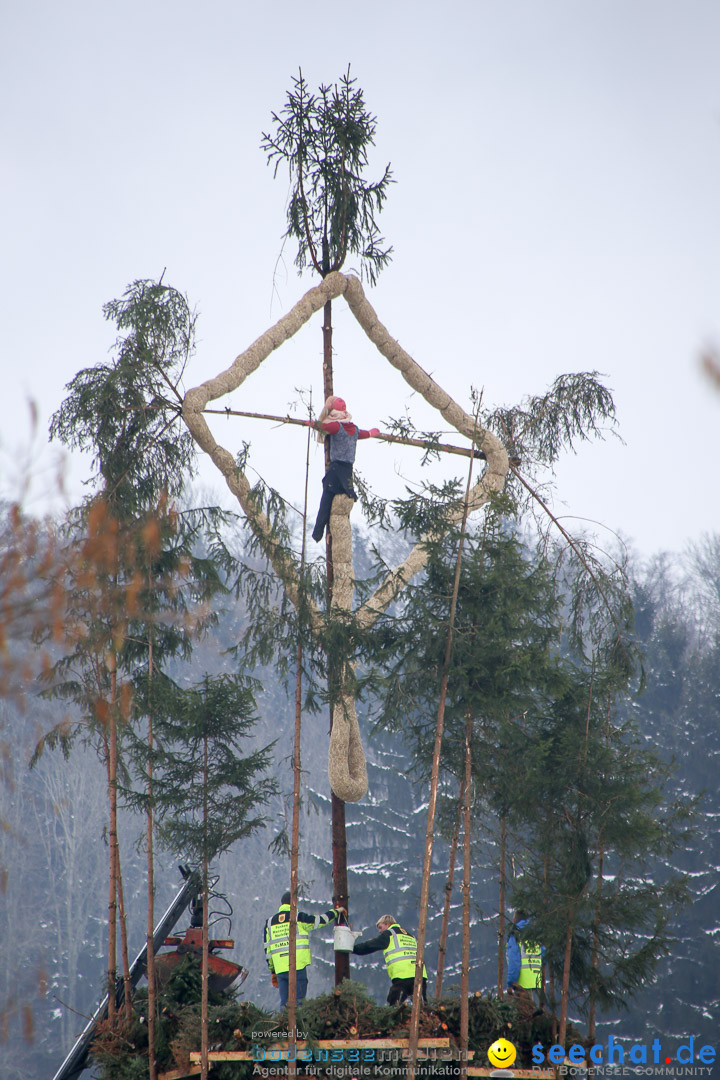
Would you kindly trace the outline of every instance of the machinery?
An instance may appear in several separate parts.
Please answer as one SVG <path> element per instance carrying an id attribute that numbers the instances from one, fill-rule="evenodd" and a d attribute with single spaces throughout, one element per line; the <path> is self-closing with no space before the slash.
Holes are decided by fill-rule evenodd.
<path id="1" fill-rule="evenodd" d="M 156 927 L 153 936 L 158 983 L 164 985 L 183 956 L 189 952 L 200 957 L 202 952 L 202 885 L 199 874 L 184 866 L 179 867 L 184 884 Z M 52 1080 L 76 1080 L 88 1066 L 89 1052 L 97 1025 L 107 1017 L 109 999 L 106 995 Z M 241 985 L 247 976 L 247 970 L 236 964 L 214 955 L 214 949 L 234 947 L 233 939 L 211 939 L 209 943 L 209 987 L 214 990 L 227 990 L 239 976 Z M 133 991 L 146 972 L 147 948 L 145 944 L 130 966 L 130 983 Z M 169 935 L 189 905 L 191 912 L 191 925 L 182 938 Z M 123 979 L 116 980 L 115 996 L 116 1006 L 121 1006 L 125 996 Z M 212 914 L 221 919 L 230 919 L 231 910 Z M 158 952 L 162 945 L 177 945 L 173 952 Z M 219 894 L 213 893 L 213 898 L 227 901 Z"/>
<path id="2" fill-rule="evenodd" d="M 182 937 L 174 935 L 166 937 L 163 943 L 167 946 L 175 946 L 174 951 L 157 953 L 155 957 L 155 965 L 158 982 L 162 986 L 166 984 L 172 973 L 185 955 L 194 955 L 200 962 L 202 955 L 202 897 L 196 893 L 191 902 L 191 917 L 190 926 Z M 208 984 L 210 990 L 220 992 L 228 989 L 236 979 L 240 978 L 239 986 L 244 982 L 248 972 L 239 965 L 216 955 L 217 949 L 234 948 L 234 940 L 227 938 L 210 938 L 208 944 L 209 951 L 208 960 L 209 975 Z M 210 924 L 218 917 L 229 921 L 230 913 L 209 912 L 209 920 Z M 210 893 L 213 898 L 218 900 L 219 894 Z"/>

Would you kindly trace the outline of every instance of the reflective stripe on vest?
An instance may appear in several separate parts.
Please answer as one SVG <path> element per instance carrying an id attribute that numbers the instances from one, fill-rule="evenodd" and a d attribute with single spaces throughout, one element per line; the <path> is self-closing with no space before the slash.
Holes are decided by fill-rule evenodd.
<path id="1" fill-rule="evenodd" d="M 383 950 L 388 975 L 391 980 L 398 978 L 414 978 L 415 974 L 417 954 L 417 943 L 415 938 L 405 933 L 398 924 L 394 924 L 389 930 L 391 937 L 388 947 Z M 428 976 L 423 965 L 423 978 Z"/>
<path id="2" fill-rule="evenodd" d="M 290 926 L 289 917 L 290 905 L 281 905 L 278 914 L 287 913 L 287 918 L 280 922 L 269 924 L 269 934 L 270 940 L 265 943 L 266 954 L 272 965 L 273 969 L 276 973 L 283 973 L 289 971 L 289 944 Z M 311 963 L 311 955 L 309 929 L 308 924 L 302 922 L 297 924 L 296 941 L 296 970 L 300 970 Z"/>
<path id="3" fill-rule="evenodd" d="M 542 979 L 542 960 L 541 947 L 536 944 L 520 942 L 521 958 L 521 969 L 518 984 L 521 988 L 536 989 L 541 987 Z"/>

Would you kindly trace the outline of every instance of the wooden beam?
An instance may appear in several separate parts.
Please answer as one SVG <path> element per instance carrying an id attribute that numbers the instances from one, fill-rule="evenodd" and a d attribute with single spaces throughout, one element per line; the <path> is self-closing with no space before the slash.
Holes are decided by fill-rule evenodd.
<path id="1" fill-rule="evenodd" d="M 437 442 L 433 440 L 421 439 L 408 436 L 399 436 L 381 432 L 376 438 L 386 442 L 411 446 L 433 451 L 469 457 L 471 453 L 471 449 Z M 204 413 L 229 417 L 234 416 L 266 420 L 277 423 L 303 426 L 307 426 L 307 421 L 292 417 L 235 410 L 228 407 L 223 409 L 203 409 Z M 473 457 L 486 460 L 486 455 L 480 449 L 475 449 Z M 319 431 L 314 421 L 311 426 Z"/>
<path id="2" fill-rule="evenodd" d="M 552 1080 L 555 1076 L 555 1070 L 544 1070 L 518 1069 L 511 1067 L 504 1070 L 504 1074 L 511 1078 L 520 1078 L 520 1080 Z M 498 1070 L 490 1067 L 468 1066 L 467 1071 L 467 1076 L 486 1077 L 498 1077 Z"/>
<path id="3" fill-rule="evenodd" d="M 346 1049 L 374 1049 L 378 1050 L 399 1049 L 408 1049 L 409 1039 L 353 1039 L 317 1040 L 313 1045 L 313 1049 L 331 1050 Z M 255 1052 L 250 1050 L 240 1050 L 236 1051 L 208 1051 L 208 1061 L 248 1061 L 255 1060 Z M 430 1039 L 421 1039 L 418 1044 L 419 1049 L 450 1049 L 450 1037 Z M 280 1054 L 287 1053 L 291 1047 L 286 1043 L 279 1043 L 262 1047 L 265 1051 Z M 199 1063 L 202 1054 L 198 1051 L 194 1051 L 190 1053 L 190 1062 Z M 308 1049 L 308 1042 L 301 1040 L 291 1046 L 298 1050 Z M 287 1060 L 280 1057 L 271 1060 Z"/>

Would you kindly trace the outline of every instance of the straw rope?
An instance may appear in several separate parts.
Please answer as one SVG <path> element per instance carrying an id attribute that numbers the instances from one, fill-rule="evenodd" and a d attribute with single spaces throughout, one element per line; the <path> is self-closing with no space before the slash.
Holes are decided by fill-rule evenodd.
<path id="1" fill-rule="evenodd" d="M 302 297 L 295 306 L 236 359 L 226 370 L 185 393 L 182 416 L 197 445 L 211 458 L 240 504 L 249 523 L 294 606 L 299 607 L 299 571 L 292 553 L 275 541 L 267 516 L 254 505 L 249 481 L 229 451 L 217 443 L 202 413 L 208 403 L 234 391 L 273 351 L 296 333 L 326 302 L 344 295 L 349 307 L 370 340 L 412 388 L 441 413 L 446 421 L 484 452 L 487 466 L 469 494 L 469 513 L 480 508 L 503 487 L 509 466 L 506 450 L 492 433 L 476 426 L 475 419 L 465 411 L 424 371 L 388 332 L 365 295 L 359 280 L 334 271 Z M 360 801 L 367 791 L 367 773 L 348 667 L 343 674 L 344 693 L 334 708 L 328 768 L 332 790 L 344 801 Z M 348 615 L 352 613 L 353 589 L 352 541 L 349 516 L 354 502 L 342 494 L 333 500 L 330 521 L 334 558 L 333 608 Z M 354 614 L 364 627 L 370 627 L 428 560 L 427 537 L 422 537 L 399 567 L 389 573 L 372 596 Z M 316 606 L 311 605 L 311 622 L 318 631 L 323 618 Z M 450 518 L 460 521 L 463 511 L 460 503 Z"/>

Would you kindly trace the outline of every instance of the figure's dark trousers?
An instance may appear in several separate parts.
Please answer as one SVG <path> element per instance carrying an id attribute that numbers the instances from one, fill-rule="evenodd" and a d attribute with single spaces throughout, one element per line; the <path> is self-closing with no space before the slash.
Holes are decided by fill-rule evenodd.
<path id="1" fill-rule="evenodd" d="M 335 496 L 342 493 L 353 499 L 358 499 L 352 487 L 352 462 L 332 461 L 323 479 L 323 491 L 315 525 L 312 534 L 313 539 L 318 543 L 322 538 L 330 518 L 332 503 Z"/>

